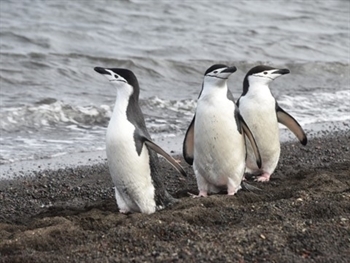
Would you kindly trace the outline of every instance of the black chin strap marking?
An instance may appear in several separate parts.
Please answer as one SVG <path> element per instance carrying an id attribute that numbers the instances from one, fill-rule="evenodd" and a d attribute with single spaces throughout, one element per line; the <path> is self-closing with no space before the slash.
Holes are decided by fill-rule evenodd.
<path id="1" fill-rule="evenodd" d="M 220 78 L 218 79 L 223 79 L 224 80 L 229 78 L 218 77 L 220 76 L 214 76 L 208 75 L 209 77 Z"/>
<path id="2" fill-rule="evenodd" d="M 275 80 L 273 78 L 266 76 L 254 75 L 252 76 L 264 78 L 268 78 L 272 80 Z"/>

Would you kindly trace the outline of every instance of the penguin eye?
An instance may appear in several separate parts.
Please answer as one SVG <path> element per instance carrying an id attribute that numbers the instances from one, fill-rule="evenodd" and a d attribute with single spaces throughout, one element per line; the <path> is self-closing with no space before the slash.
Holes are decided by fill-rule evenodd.
<path id="1" fill-rule="evenodd" d="M 215 74 L 219 72 L 217 71 L 216 69 L 213 73 Z"/>
<path id="2" fill-rule="evenodd" d="M 265 76 L 267 73 L 268 72 L 264 72 Z"/>
<path id="3" fill-rule="evenodd" d="M 120 76 L 116 75 L 115 74 L 115 78 L 118 78 Z"/>

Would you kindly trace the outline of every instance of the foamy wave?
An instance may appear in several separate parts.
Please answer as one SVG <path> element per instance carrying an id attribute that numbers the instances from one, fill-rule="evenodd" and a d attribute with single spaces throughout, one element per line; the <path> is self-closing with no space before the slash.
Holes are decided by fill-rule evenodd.
<path id="1" fill-rule="evenodd" d="M 15 131 L 22 129 L 36 130 L 40 128 L 63 126 L 69 129 L 75 130 L 80 129 L 90 129 L 94 127 L 105 127 L 107 126 L 113 110 L 113 105 L 89 106 L 73 106 L 54 99 L 45 99 L 33 105 L 28 105 L 23 107 L 3 109 L 0 113 L 0 130 L 8 132 Z M 164 132 L 168 129 L 178 132 L 180 123 L 187 120 L 192 116 L 196 106 L 196 100 L 164 100 L 157 97 L 153 97 L 149 99 L 140 101 L 141 107 L 145 114 L 145 118 L 148 125 L 152 132 Z"/>
<path id="2" fill-rule="evenodd" d="M 151 110 L 157 109 L 160 110 L 166 110 L 174 112 L 181 113 L 186 115 L 190 115 L 195 111 L 196 105 L 197 104 L 196 100 L 188 99 L 190 100 L 169 100 L 161 99 L 155 96 L 148 99 L 141 104 L 142 107 L 143 105 L 146 109 L 148 108 Z"/>
<path id="3" fill-rule="evenodd" d="M 107 127 L 113 109 L 113 105 L 90 106 L 73 106 L 54 99 L 46 99 L 38 103 L 18 108 L 11 108 L 3 109 L 0 113 L 0 130 L 8 132 L 26 129 L 32 130 L 36 130 L 47 127 L 64 127 L 72 130 L 87 129 L 92 129 L 96 127 Z M 332 121 L 343 121 L 350 120 L 350 90 L 343 90 L 332 93 L 312 93 L 312 96 L 291 96 L 283 95 L 278 100 L 279 104 L 292 115 L 302 124 L 308 124 Z M 152 97 L 148 99 L 140 101 L 140 105 L 144 113 L 147 125 L 151 133 L 177 133 L 185 130 L 195 111 L 196 105 L 196 100 L 191 99 L 185 100 L 167 100 L 156 97 Z"/>
<path id="4" fill-rule="evenodd" d="M 279 105 L 285 109 L 297 119 L 300 124 L 308 124 L 324 122 L 335 121 L 345 121 L 350 120 L 350 90 L 343 90 L 332 93 L 313 93 L 312 96 L 305 97 L 303 96 L 282 96 L 278 101 Z"/>
<path id="5" fill-rule="evenodd" d="M 99 107 L 93 106 L 74 106 L 52 99 L 54 100 L 48 100 L 48 103 L 38 103 L 34 105 L 26 106 L 18 108 L 8 108 L 0 112 L 0 129 L 7 132 L 14 131 L 25 128 L 34 129 L 51 126 L 56 126 L 62 124 L 66 126 L 74 124 L 80 128 L 89 128 L 93 125 L 105 125 L 107 124 L 111 114 L 111 106 L 103 105 Z"/>

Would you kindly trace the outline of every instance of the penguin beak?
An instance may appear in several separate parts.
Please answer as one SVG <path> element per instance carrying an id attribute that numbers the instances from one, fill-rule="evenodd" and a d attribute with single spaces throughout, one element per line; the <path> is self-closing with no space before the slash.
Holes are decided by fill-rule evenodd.
<path id="1" fill-rule="evenodd" d="M 108 72 L 103 68 L 99 67 L 95 67 L 94 70 L 99 73 L 102 74 L 111 74 Z"/>
<path id="2" fill-rule="evenodd" d="M 271 73 L 273 74 L 277 74 L 282 75 L 290 73 L 290 70 L 288 69 L 279 69 L 273 72 Z"/>
<path id="3" fill-rule="evenodd" d="M 231 66 L 233 67 L 229 67 L 222 71 L 221 73 L 231 73 L 231 74 L 235 72 L 237 69 L 235 66 Z"/>

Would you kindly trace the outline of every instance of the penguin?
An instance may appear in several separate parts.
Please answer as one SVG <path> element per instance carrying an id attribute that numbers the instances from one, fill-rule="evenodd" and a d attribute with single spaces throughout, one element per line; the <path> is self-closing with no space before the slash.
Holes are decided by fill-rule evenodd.
<path id="1" fill-rule="evenodd" d="M 243 91 L 237 102 L 238 107 L 242 116 L 251 129 L 255 137 L 262 159 L 262 168 L 256 166 L 249 142 L 247 146 L 248 151 L 247 162 L 247 172 L 257 176 L 256 181 L 263 182 L 269 181 L 271 175 L 274 171 L 278 163 L 280 154 L 280 146 L 278 122 L 288 127 L 296 136 L 303 146 L 307 144 L 307 138 L 305 133 L 299 123 L 289 114 L 280 107 L 269 89 L 269 85 L 272 81 L 280 76 L 290 73 L 289 69 L 279 69 L 263 65 L 259 65 L 249 70 L 244 79 L 243 84 Z"/>
<path id="2" fill-rule="evenodd" d="M 94 67 L 95 71 L 105 76 L 111 83 L 115 85 L 117 93 L 116 101 L 106 134 L 106 150 L 109 169 L 114 185 L 116 201 L 121 213 L 128 213 L 139 212 L 147 214 L 151 214 L 158 210 L 162 209 L 176 201 L 167 191 L 162 183 L 159 169 L 158 158 L 156 153 L 160 154 L 184 176 L 187 176 L 182 166 L 160 147 L 152 141 L 146 127 L 144 118 L 138 102 L 140 89 L 137 79 L 133 72 L 127 69 L 119 68 L 110 68 Z"/>
<path id="3" fill-rule="evenodd" d="M 195 114 L 186 132 L 183 144 L 183 154 L 184 158 L 188 164 L 192 164 L 198 187 L 199 193 L 197 197 L 205 197 L 209 194 L 214 194 L 226 189 L 228 195 L 234 195 L 241 187 L 241 182 L 244 174 L 246 154 L 245 135 L 250 140 L 256 155 L 257 166 L 260 167 L 260 157 L 259 150 L 256 146 L 255 140 L 249 128 L 240 114 L 232 95 L 227 86 L 227 81 L 230 75 L 236 71 L 236 67 L 230 67 L 220 64 L 215 64 L 207 69 L 205 73 L 201 91 L 197 103 Z"/>

